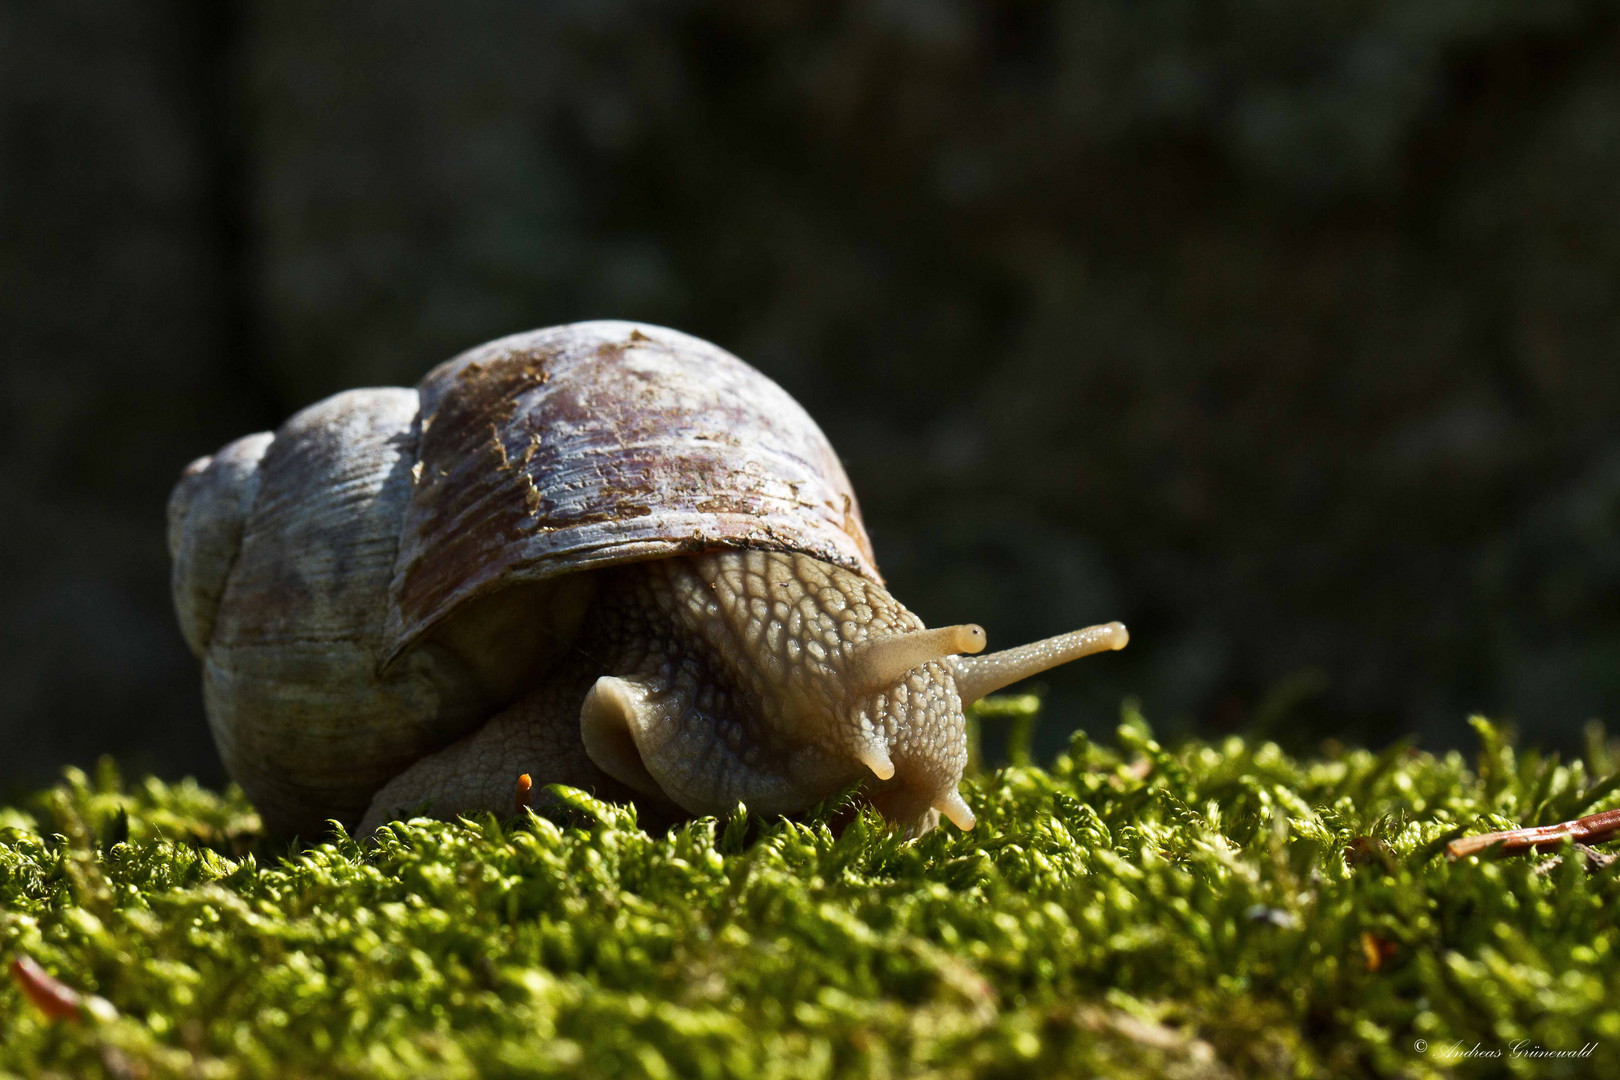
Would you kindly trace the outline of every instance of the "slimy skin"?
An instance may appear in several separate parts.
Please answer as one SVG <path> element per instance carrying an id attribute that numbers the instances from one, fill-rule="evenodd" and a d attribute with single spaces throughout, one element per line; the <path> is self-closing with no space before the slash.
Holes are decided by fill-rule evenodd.
<path id="1" fill-rule="evenodd" d="M 967 758 L 957 653 L 983 649 L 984 631 L 971 625 L 931 630 L 881 587 L 856 574 L 800 553 L 732 550 L 648 561 L 601 571 L 573 652 L 537 687 L 462 740 L 417 761 L 378 791 L 359 828 L 363 835 L 400 812 L 424 808 L 435 816 L 512 809 L 516 778 L 529 773 L 535 785 L 564 782 L 610 799 L 630 798 L 656 818 L 725 813 L 741 802 L 758 814 L 787 815 L 801 812 L 864 776 L 874 805 L 913 836 L 929 831 L 943 815 L 965 830 L 975 819 L 957 790 Z M 1123 627 L 1111 624 L 984 658 L 972 672 L 973 698 L 1091 650 L 1123 646 Z"/>

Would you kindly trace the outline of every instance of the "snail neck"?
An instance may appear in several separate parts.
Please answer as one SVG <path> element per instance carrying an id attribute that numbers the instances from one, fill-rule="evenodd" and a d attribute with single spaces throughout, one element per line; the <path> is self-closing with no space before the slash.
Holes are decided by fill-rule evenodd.
<path id="1" fill-rule="evenodd" d="M 755 620 L 760 604 L 730 602 L 724 584 L 717 584 L 721 556 L 702 554 L 628 565 L 603 572 L 578 647 L 601 672 L 580 706 L 580 731 L 587 753 L 607 772 L 649 798 L 662 798 L 693 814 L 728 812 L 741 802 L 760 813 L 795 813 L 860 777 L 859 765 L 827 748 L 819 720 L 825 703 L 808 700 L 785 662 L 786 620 L 775 620 L 769 607 Z M 772 640 L 784 656 L 771 655 Z"/>

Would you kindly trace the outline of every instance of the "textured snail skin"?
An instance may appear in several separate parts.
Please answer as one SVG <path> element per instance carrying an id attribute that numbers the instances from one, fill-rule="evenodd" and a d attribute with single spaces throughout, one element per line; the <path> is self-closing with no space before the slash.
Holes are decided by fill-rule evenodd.
<path id="1" fill-rule="evenodd" d="M 515 776 L 529 772 L 536 784 L 563 782 L 614 797 L 632 796 L 656 816 L 722 813 L 741 802 L 764 815 L 799 813 L 869 772 L 861 757 L 874 748 L 893 761 L 893 779 L 874 786 L 873 797 L 889 816 L 913 833 L 937 823 L 935 804 L 953 801 L 966 759 L 962 706 L 945 662 L 932 660 L 887 686 L 867 686 L 851 674 L 864 643 L 923 625 L 879 585 L 797 552 L 725 551 L 653 561 L 604 571 L 567 669 L 460 742 L 419 761 L 382 789 L 360 825 L 365 832 L 400 812 L 423 808 L 436 815 L 511 808 Z"/>

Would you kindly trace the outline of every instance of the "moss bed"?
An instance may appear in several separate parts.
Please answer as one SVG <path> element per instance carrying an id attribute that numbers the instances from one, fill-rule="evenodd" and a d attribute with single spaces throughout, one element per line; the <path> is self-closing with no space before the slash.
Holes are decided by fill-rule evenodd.
<path id="1" fill-rule="evenodd" d="M 1447 860 L 1443 844 L 1460 834 L 1571 818 L 1620 802 L 1609 749 L 1597 733 L 1583 759 L 1566 764 L 1514 746 L 1481 720 L 1478 756 L 1334 748 L 1305 761 L 1258 740 L 1190 741 L 1167 750 L 1129 709 L 1112 747 L 1079 736 L 1046 769 L 1021 762 L 974 777 L 964 789 L 980 824 L 966 835 L 948 826 L 907 844 L 844 796 L 804 822 L 700 819 L 663 836 L 644 833 L 628 811 L 562 788 L 563 804 L 513 820 L 410 821 L 361 846 L 338 831 L 313 848 L 269 848 L 241 793 L 75 772 L 22 808 L 0 810 L 0 960 L 26 955 L 92 1001 L 78 1019 L 50 1020 L 11 978 L 0 987 L 0 1074 L 29 1076 L 368 1077 L 439 1076 L 765 1077 L 1620 1075 L 1620 966 L 1615 963 L 1620 863 L 1585 849 Z M 1003 700 L 998 710 L 1026 726 L 1028 708 Z"/>

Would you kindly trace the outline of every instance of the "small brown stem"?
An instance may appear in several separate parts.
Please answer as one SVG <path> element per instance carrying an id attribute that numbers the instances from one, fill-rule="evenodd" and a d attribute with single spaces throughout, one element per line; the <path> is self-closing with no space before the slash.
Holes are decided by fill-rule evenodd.
<path id="1" fill-rule="evenodd" d="M 30 957 L 23 955 L 13 960 L 10 966 L 11 973 L 22 991 L 46 1016 L 56 1020 L 80 1020 L 82 999 L 79 993 L 51 976 Z"/>
<path id="2" fill-rule="evenodd" d="M 1498 843 L 1504 853 L 1517 853 L 1555 846 L 1567 838 L 1586 843 L 1602 842 L 1620 833 L 1620 808 L 1565 822 L 1533 828 L 1507 830 L 1458 839 L 1450 842 L 1446 849 L 1448 858 L 1455 859 L 1479 852 Z"/>

